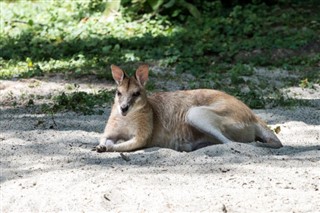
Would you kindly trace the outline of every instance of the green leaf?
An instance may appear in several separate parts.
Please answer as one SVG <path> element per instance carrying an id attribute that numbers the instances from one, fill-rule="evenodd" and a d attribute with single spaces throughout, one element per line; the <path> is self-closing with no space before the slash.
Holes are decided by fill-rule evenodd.
<path id="1" fill-rule="evenodd" d="M 30 19 L 28 22 L 29 25 L 32 26 L 33 26 L 34 23 L 33 20 Z"/>
<path id="2" fill-rule="evenodd" d="M 177 0 L 170 0 L 169 2 L 163 5 L 165 8 L 170 8 L 175 5 L 176 1 Z"/>
<path id="3" fill-rule="evenodd" d="M 184 0 L 180 0 L 179 3 L 181 6 L 187 8 L 190 14 L 196 18 L 200 19 L 201 18 L 201 14 L 197 8 L 193 5 L 189 3 Z"/>
<path id="4" fill-rule="evenodd" d="M 164 3 L 164 0 L 148 0 L 149 5 L 150 5 L 153 10 L 154 11 L 158 10 L 160 6 Z"/>
<path id="5" fill-rule="evenodd" d="M 31 58 L 27 57 L 26 59 L 27 65 L 29 68 L 33 67 L 33 63 Z"/>
<path id="6" fill-rule="evenodd" d="M 191 15 L 198 19 L 202 18 L 201 17 L 201 14 L 197 8 L 193 5 L 185 1 L 181 1 L 181 4 L 185 7 L 187 8 Z"/>
<path id="7" fill-rule="evenodd" d="M 110 45 L 106 46 L 105 45 L 102 49 L 102 52 L 105 53 L 109 53 L 110 49 L 111 51 L 112 46 Z"/>
<path id="8" fill-rule="evenodd" d="M 178 9 L 174 11 L 172 15 L 172 17 L 177 17 L 180 13 L 181 11 L 182 10 Z"/>

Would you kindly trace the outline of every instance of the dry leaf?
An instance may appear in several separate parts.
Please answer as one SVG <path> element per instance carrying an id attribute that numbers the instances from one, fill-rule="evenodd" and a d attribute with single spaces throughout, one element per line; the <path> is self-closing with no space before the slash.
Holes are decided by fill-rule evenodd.
<path id="1" fill-rule="evenodd" d="M 277 134 L 279 134 L 281 130 L 280 126 L 276 126 L 278 127 L 274 128 L 274 132 Z"/>

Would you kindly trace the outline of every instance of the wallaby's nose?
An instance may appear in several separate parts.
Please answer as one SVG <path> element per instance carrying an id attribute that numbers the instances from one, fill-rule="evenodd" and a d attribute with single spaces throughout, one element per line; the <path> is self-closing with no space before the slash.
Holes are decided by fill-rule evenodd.
<path id="1" fill-rule="evenodd" d="M 126 106 L 121 106 L 121 109 L 122 113 L 126 113 L 128 110 L 129 109 L 129 105 L 124 105 Z"/>

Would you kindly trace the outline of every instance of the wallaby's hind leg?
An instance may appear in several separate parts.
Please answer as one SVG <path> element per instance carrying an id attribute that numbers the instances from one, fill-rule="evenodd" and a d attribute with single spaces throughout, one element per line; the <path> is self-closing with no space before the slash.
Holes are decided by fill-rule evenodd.
<path id="1" fill-rule="evenodd" d="M 216 113 L 214 107 L 206 106 L 201 106 L 199 107 L 193 107 L 188 111 L 186 119 L 189 124 L 198 130 L 204 133 L 213 138 L 215 142 L 224 143 L 222 144 L 233 142 L 241 142 L 245 143 L 257 141 L 256 145 L 265 147 L 274 148 L 281 148 L 282 144 L 275 134 L 262 122 L 260 120 L 247 123 L 236 121 L 231 117 L 226 115 L 222 116 Z"/>
<path id="2" fill-rule="evenodd" d="M 222 143 L 224 144 L 232 142 L 232 141 L 223 135 L 220 128 L 223 122 L 220 116 L 213 112 L 210 108 L 206 107 L 194 107 L 190 109 L 189 110 L 187 114 L 186 119 L 186 120 L 190 125 L 194 127 L 198 130 L 208 135 L 213 138 L 216 142 Z"/>
<path id="3" fill-rule="evenodd" d="M 278 138 L 273 132 L 273 131 L 268 128 L 265 124 L 257 123 L 256 126 L 256 137 L 255 139 L 259 142 L 256 142 L 256 145 L 259 146 L 267 147 L 272 148 L 279 148 L 283 147 L 282 143 L 281 142 Z"/>

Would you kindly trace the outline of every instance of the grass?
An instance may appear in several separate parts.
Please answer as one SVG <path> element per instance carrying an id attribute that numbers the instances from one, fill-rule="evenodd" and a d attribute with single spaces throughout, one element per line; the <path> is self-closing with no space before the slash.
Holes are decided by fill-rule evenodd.
<path id="1" fill-rule="evenodd" d="M 55 113 L 61 111 L 72 111 L 84 114 L 84 115 L 97 114 L 102 114 L 103 110 L 99 109 L 106 104 L 110 104 L 113 97 L 114 91 L 101 90 L 94 94 L 89 94 L 85 92 L 81 91 L 76 91 L 67 94 L 63 92 L 63 93 L 54 97 L 54 101 L 55 101 L 53 105 L 48 105 L 46 104 L 42 105 L 42 111 L 49 113 Z"/>
<path id="2" fill-rule="evenodd" d="M 314 1 L 296 1 L 290 4 L 286 1 L 272 6 L 267 6 L 263 4 L 239 6 L 227 9 L 222 7 L 219 1 L 205 2 L 199 9 L 201 13 L 201 19 L 197 19 L 191 16 L 185 18 L 183 22 L 165 16 L 144 14 L 142 21 L 126 14 L 118 15 L 113 22 L 108 22 L 100 10 L 90 11 L 87 4 L 80 1 L 18 1 L 11 3 L 4 1 L 0 3 L 1 12 L 0 33 L 0 79 L 27 78 L 45 75 L 49 73 L 62 73 L 75 78 L 85 75 L 95 75 L 99 78 L 111 79 L 110 73 L 104 70 L 112 63 L 120 65 L 130 70 L 134 68 L 140 61 L 175 69 L 178 74 L 186 73 L 193 75 L 199 86 L 213 86 L 217 89 L 221 89 L 237 96 L 253 108 L 262 108 L 272 95 L 274 105 L 283 105 L 282 96 L 276 96 L 263 92 L 264 85 L 255 85 L 251 82 L 243 80 L 243 76 L 252 76 L 254 67 L 282 68 L 297 73 L 301 80 L 308 79 L 308 85 L 319 83 L 320 59 L 320 16 L 319 12 L 320 6 Z M 77 97 L 92 102 L 92 98 L 83 94 L 74 94 L 73 98 Z M 240 92 L 244 85 L 250 88 L 250 92 Z M 59 102 L 59 98 L 54 102 L 62 106 L 67 106 L 65 102 Z M 298 80 L 293 86 L 303 85 Z M 61 93 L 61 99 L 67 98 Z"/>

